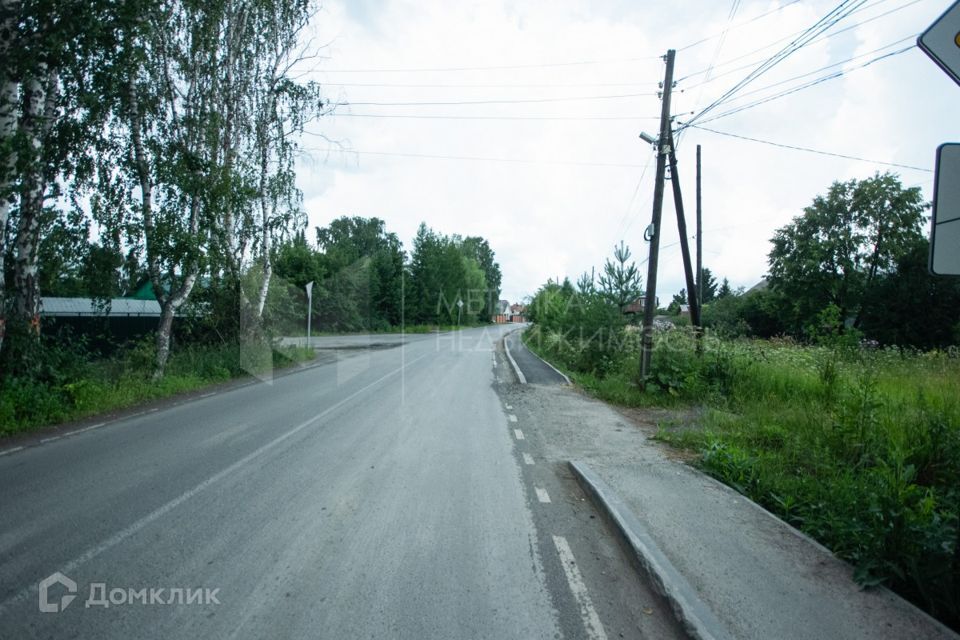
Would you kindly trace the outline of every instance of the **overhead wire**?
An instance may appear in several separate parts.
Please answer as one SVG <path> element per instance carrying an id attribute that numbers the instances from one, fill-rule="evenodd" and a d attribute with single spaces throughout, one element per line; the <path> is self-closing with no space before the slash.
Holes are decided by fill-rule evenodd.
<path id="1" fill-rule="evenodd" d="M 729 99 L 739 91 L 788 57 L 808 44 L 811 40 L 820 35 L 844 18 L 848 16 L 851 10 L 863 5 L 867 0 L 844 0 L 785 47 L 759 65 L 738 82 L 694 116 L 689 122 L 697 121 Z"/>
<path id="2" fill-rule="evenodd" d="M 832 157 L 869 163 L 879 165 L 914 170 L 923 172 L 932 173 L 933 169 L 898 163 L 883 161 L 845 154 L 771 141 L 729 132 L 722 131 L 694 124 L 689 127 L 719 135 L 762 144 L 786 149 L 805 152 Z"/>
<path id="3" fill-rule="evenodd" d="M 825 82 L 845 76 L 851 72 L 865 68 L 880 61 L 889 59 L 903 54 L 915 48 L 915 44 L 878 56 L 852 68 L 835 72 L 800 85 L 737 107 L 720 113 L 702 121 L 703 123 L 707 123 L 736 114 L 816 86 Z M 685 128 L 692 126 L 694 120 L 689 120 L 680 127 Z"/>
<path id="4" fill-rule="evenodd" d="M 606 168 L 626 168 L 633 169 L 642 168 L 641 164 L 631 163 L 598 162 L 563 160 L 552 160 L 513 158 L 505 158 L 416 153 L 388 152 L 334 148 L 319 148 L 303 147 L 302 151 L 326 153 L 328 155 L 339 153 L 391 157 L 396 157 L 439 160 L 527 164 L 540 164 L 570 166 L 582 166 Z"/>
<path id="5" fill-rule="evenodd" d="M 811 41 L 809 45 L 815 44 L 835 37 L 841 34 L 861 26 L 883 18 L 907 8 L 925 0 L 910 0 L 910 1 L 884 12 L 822 35 Z M 735 62 L 759 53 L 801 34 L 806 30 L 801 29 L 769 43 L 763 46 L 725 60 L 715 65 L 717 67 L 725 67 Z M 712 76 L 709 83 L 738 71 L 753 67 L 760 62 L 756 60 Z M 676 82 L 680 83 L 693 77 L 706 74 L 710 67 L 706 67 L 677 78 Z M 850 13 L 851 16 L 884 3 L 890 0 L 876 0 L 875 2 L 865 5 Z M 689 89 L 700 86 L 703 82 L 685 87 Z"/>

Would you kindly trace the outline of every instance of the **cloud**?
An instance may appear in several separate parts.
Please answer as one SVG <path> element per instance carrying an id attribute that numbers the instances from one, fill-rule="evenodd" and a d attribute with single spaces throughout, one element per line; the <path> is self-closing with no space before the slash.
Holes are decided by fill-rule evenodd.
<path id="1" fill-rule="evenodd" d="M 358 4 L 345 0 L 328 3 L 315 24 L 319 41 L 332 41 L 325 59 L 308 74 L 327 85 L 328 94 L 350 104 L 310 128 L 357 151 L 514 160 L 505 162 L 313 152 L 298 172 L 311 227 L 344 215 L 379 216 L 408 246 L 421 220 L 442 232 L 488 237 L 504 272 L 504 296 L 514 301 L 532 293 L 548 278 L 571 277 L 600 266 L 621 238 L 630 245 L 638 262 L 647 258 L 643 232 L 650 220 L 653 168 L 640 177 L 653 152 L 637 135 L 656 131 L 663 52 L 723 31 L 727 25 L 727 2 L 590 2 L 585 0 L 472 2 L 382 0 Z M 930 167 L 937 143 L 960 137 L 954 112 L 958 88 L 917 50 L 863 69 L 852 69 L 868 57 L 845 64 L 849 75 L 709 124 L 717 130 L 891 162 Z M 678 150 L 688 224 L 693 233 L 695 145 L 704 145 L 704 264 L 736 286 L 751 286 L 765 273 L 769 237 L 835 180 L 867 177 L 881 166 L 803 153 L 688 129 Z M 678 51 L 675 114 L 701 109 L 797 32 L 814 23 L 836 3 L 804 1 L 729 31 L 719 52 L 716 39 Z M 869 51 L 922 30 L 943 10 L 940 2 L 921 2 L 801 50 L 744 90 L 752 91 Z M 684 285 L 675 220 L 667 184 L 658 293 L 664 300 Z M 355 104 L 532 100 L 644 93 L 633 97 L 523 103 L 385 106 Z M 907 4 L 890 0 L 872 3 L 844 23 L 849 25 Z M 733 25 L 779 7 L 777 1 L 744 5 Z M 904 170 L 904 184 L 929 187 L 932 174 Z M 730 103 L 744 104 L 793 84 L 786 82 Z M 360 72 L 356 70 L 470 68 L 456 71 Z M 705 68 L 716 58 L 714 80 L 699 87 Z M 307 137 L 303 144 L 316 150 L 330 147 L 322 138 Z M 355 114 L 431 117 L 422 119 L 359 117 Z M 434 116 L 463 116 L 475 119 L 442 119 Z M 574 162 L 625 166 L 581 166 Z M 750 53 L 782 38 L 783 43 Z M 521 119 L 549 116 L 566 120 Z"/>

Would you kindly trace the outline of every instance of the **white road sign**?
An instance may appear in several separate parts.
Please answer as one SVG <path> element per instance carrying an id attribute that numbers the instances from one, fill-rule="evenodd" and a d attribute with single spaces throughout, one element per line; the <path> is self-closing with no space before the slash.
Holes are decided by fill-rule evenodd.
<path id="1" fill-rule="evenodd" d="M 925 31 L 918 39 L 918 46 L 929 56 L 956 82 L 960 85 L 960 0 L 958 0 Z"/>
<path id="2" fill-rule="evenodd" d="M 933 209 L 931 222 L 930 259 L 929 269 L 933 275 L 960 275 L 960 178 L 960 143 L 946 143 L 938 147 L 935 172 Z"/>

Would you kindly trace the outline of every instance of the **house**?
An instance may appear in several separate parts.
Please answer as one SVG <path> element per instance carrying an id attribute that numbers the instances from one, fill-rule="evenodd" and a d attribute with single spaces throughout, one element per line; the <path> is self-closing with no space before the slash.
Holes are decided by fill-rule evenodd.
<path id="1" fill-rule="evenodd" d="M 517 303 L 509 306 L 509 322 L 516 322 L 521 323 L 526 321 L 525 315 L 526 311 L 526 306 L 522 304 Z"/>
<path id="2" fill-rule="evenodd" d="M 509 318 L 508 314 L 509 306 L 509 302 L 506 300 L 498 300 L 496 307 L 496 312 L 491 319 L 492 323 L 500 324 L 509 323 Z"/>

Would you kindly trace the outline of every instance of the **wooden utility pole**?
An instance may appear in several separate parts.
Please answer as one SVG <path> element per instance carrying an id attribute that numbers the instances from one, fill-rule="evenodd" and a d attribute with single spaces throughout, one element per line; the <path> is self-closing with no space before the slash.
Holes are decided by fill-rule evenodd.
<path id="1" fill-rule="evenodd" d="M 674 145 L 672 127 L 669 133 L 669 158 L 672 186 L 683 262 L 691 322 L 699 336 L 701 325 L 699 298 L 692 267 L 686 227 L 685 216 Z"/>
<path id="2" fill-rule="evenodd" d="M 665 173 L 667 156 L 670 152 L 670 107 L 673 79 L 675 50 L 670 49 L 665 56 L 666 66 L 662 95 L 662 105 L 659 137 L 657 143 L 657 158 L 655 184 L 648 264 L 648 271 L 646 283 L 640 362 L 640 384 L 643 385 L 649 372 L 653 345 L 653 322 L 657 304 L 656 287 L 662 207 L 663 203 Z"/>
<path id="3" fill-rule="evenodd" d="M 698 305 L 702 308 L 702 203 L 701 180 L 701 145 L 698 144 L 696 148 L 696 286 L 698 301 Z"/>

